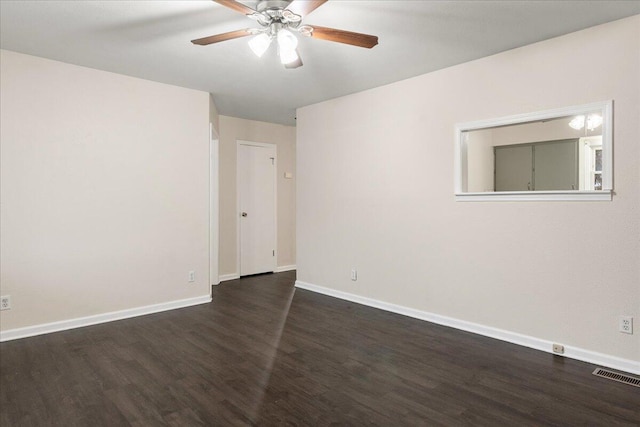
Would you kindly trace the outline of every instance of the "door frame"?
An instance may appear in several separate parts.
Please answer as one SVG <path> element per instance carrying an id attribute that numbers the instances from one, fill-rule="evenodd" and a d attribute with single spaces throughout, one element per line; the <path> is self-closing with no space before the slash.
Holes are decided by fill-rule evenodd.
<path id="1" fill-rule="evenodd" d="M 219 136 L 212 123 L 210 123 L 209 162 L 209 236 L 209 283 L 210 293 L 212 293 L 211 285 L 219 285 L 220 281 L 219 276 Z"/>
<path id="2" fill-rule="evenodd" d="M 276 271 L 278 264 L 278 201 L 277 193 L 278 175 L 277 144 L 273 143 L 265 143 L 238 139 L 236 142 L 236 257 L 237 275 L 241 278 L 241 223 L 240 219 L 241 215 L 240 204 L 240 184 L 239 151 L 241 145 L 253 146 L 267 148 L 273 148 L 275 153 L 273 173 L 274 187 L 274 249 L 275 253 L 274 260 L 274 272 Z"/>

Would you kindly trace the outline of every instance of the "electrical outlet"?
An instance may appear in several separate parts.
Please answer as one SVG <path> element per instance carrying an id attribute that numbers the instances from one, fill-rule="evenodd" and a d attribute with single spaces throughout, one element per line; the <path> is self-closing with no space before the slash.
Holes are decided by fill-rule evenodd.
<path id="1" fill-rule="evenodd" d="M 554 343 L 552 347 L 553 353 L 560 354 L 564 354 L 564 346 L 560 344 Z"/>
<path id="2" fill-rule="evenodd" d="M 619 319 L 619 332 L 629 334 L 633 334 L 633 317 L 629 316 L 620 316 Z"/>
<path id="3" fill-rule="evenodd" d="M 189 271 L 188 276 L 188 281 L 190 282 L 194 282 L 195 280 L 195 271 Z"/>
<path id="4" fill-rule="evenodd" d="M 351 272 L 351 280 L 353 281 L 357 281 L 357 271 L 356 269 L 352 269 Z"/>
<path id="5" fill-rule="evenodd" d="M 1 296 L 0 299 L 0 310 L 10 310 L 11 308 L 11 296 L 7 295 L 8 296 Z"/>

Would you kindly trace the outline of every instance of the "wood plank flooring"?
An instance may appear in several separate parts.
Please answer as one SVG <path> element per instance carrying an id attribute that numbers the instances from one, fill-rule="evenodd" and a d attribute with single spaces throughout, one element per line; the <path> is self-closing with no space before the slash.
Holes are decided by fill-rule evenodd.
<path id="1" fill-rule="evenodd" d="M 640 425 L 640 389 L 590 375 L 595 366 L 293 288 L 295 272 L 241 278 L 213 288 L 213 303 L 178 310 L 0 344 L 0 426 L 220 426 L 271 425 L 498 426 L 588 425 L 593 426 Z"/>

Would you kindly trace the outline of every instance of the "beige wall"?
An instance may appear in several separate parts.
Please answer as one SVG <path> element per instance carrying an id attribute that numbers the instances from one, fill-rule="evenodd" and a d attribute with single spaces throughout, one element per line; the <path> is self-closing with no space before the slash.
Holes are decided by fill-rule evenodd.
<path id="1" fill-rule="evenodd" d="M 311 284 L 597 352 L 640 362 L 640 332 L 630 335 L 618 333 L 618 315 L 625 314 L 640 319 L 640 87 L 640 15 L 393 84 L 299 109 L 297 132 L 297 249 L 298 279 Z M 453 177 L 454 124 L 586 103 L 614 99 L 614 197 L 612 202 L 454 202 Z M 350 268 L 358 268 L 358 281 L 350 281 Z"/>
<path id="2" fill-rule="evenodd" d="M 277 233 L 278 247 L 277 262 L 278 268 L 296 265 L 295 230 L 295 199 L 296 171 L 295 160 L 296 140 L 295 127 L 241 119 L 221 115 L 219 119 L 220 123 L 220 276 L 238 274 L 237 257 L 237 225 L 236 158 L 237 140 L 277 144 L 277 163 L 278 167 L 277 198 L 278 228 Z M 284 172 L 293 172 L 293 179 L 284 179 Z"/>
<path id="3" fill-rule="evenodd" d="M 1 293 L 12 297 L 12 310 L 1 312 L 1 329 L 6 330 L 209 295 L 208 273 L 209 263 L 209 162 L 209 94 L 5 51 L 1 51 Z M 187 283 L 189 270 L 196 270 L 195 283 Z"/>

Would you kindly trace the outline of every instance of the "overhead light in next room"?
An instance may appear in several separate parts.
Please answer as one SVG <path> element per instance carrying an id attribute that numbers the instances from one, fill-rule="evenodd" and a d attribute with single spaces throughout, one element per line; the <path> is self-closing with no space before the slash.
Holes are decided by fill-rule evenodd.
<path id="1" fill-rule="evenodd" d="M 598 114 L 591 114 L 587 116 L 583 115 L 579 115 L 573 118 L 569 123 L 570 127 L 576 130 L 580 130 L 584 128 L 586 123 L 586 127 L 589 131 L 593 131 L 596 128 L 602 125 L 603 121 L 602 117 Z"/>

